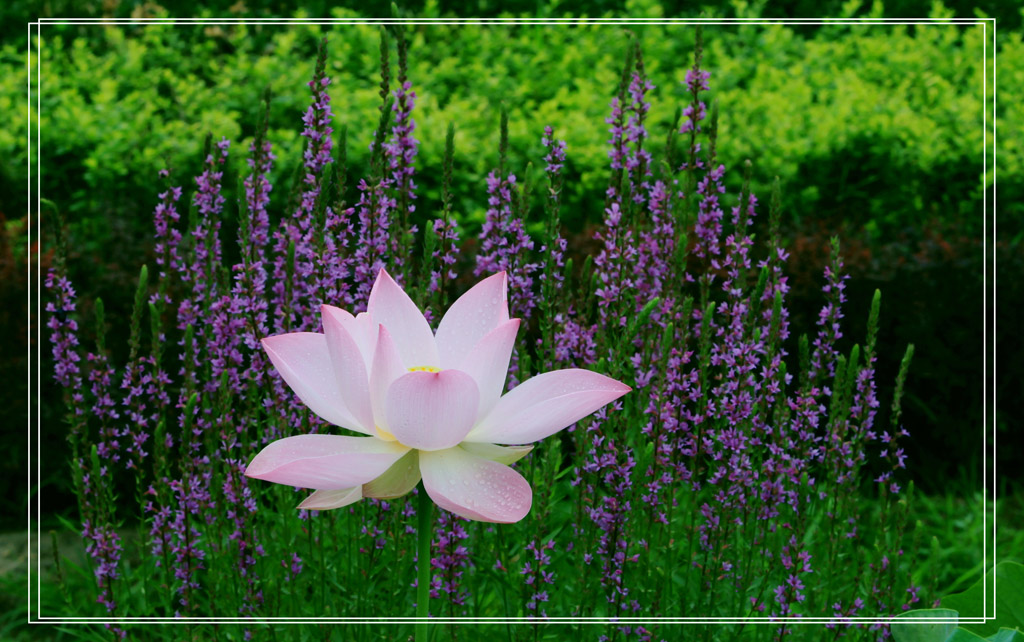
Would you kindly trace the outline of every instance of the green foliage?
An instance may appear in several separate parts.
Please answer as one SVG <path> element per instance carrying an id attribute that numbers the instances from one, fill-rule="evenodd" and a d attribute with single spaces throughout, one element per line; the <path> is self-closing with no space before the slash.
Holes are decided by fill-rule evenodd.
<path id="1" fill-rule="evenodd" d="M 1024 565 L 1014 562 L 1003 562 L 998 564 L 989 576 L 990 580 L 986 592 L 986 579 L 980 580 L 965 592 L 945 597 L 941 600 L 942 608 L 909 611 L 893 622 L 891 628 L 895 642 L 969 642 L 973 640 L 988 640 L 992 642 L 1017 642 L 1024 639 Z M 965 623 L 957 626 L 957 620 L 961 615 L 965 618 L 981 618 L 990 613 L 995 616 L 981 624 Z M 912 623 L 911 621 L 924 618 L 941 619 L 945 622 Z"/>
<path id="2" fill-rule="evenodd" d="M 749 157 L 755 161 L 752 191 L 767 194 L 772 176 L 780 176 L 788 214 L 797 220 L 826 217 L 882 235 L 934 216 L 981 233 L 982 29 L 972 26 L 831 25 L 811 32 L 790 25 L 708 26 L 706 65 L 714 71 L 715 94 L 723 110 L 721 159 L 730 167 Z M 78 26 L 43 30 L 41 115 L 44 193 L 60 202 L 96 248 L 109 239 L 112 216 L 126 214 L 145 230 L 156 171 L 169 164 L 181 183 L 199 170 L 200 140 L 207 131 L 247 146 L 255 134 L 260 90 L 271 89 L 270 135 L 282 160 L 278 177 L 292 176 L 300 143 L 292 124 L 305 108 L 306 96 L 293 90 L 309 78 L 318 38 L 328 36 L 336 130 L 346 125 L 365 138 L 353 141 L 351 162 L 356 172 L 369 162 L 365 123 L 377 121 L 378 27 L 371 25 L 174 25 L 118 26 L 92 25 L 86 37 Z M 540 130 L 551 123 L 569 143 L 564 223 L 573 227 L 599 220 L 602 202 L 594 199 L 604 179 L 606 128 L 601 125 L 617 81 L 628 34 L 622 26 L 418 25 L 407 27 L 411 81 L 419 96 L 415 117 L 422 146 L 418 162 L 422 211 L 439 210 L 444 139 L 438 132 L 455 121 L 463 184 L 453 186 L 454 212 L 460 222 L 480 223 L 485 207 L 477 186 L 498 161 L 494 152 L 498 114 L 503 104 L 509 113 L 509 153 L 514 167 L 541 156 Z M 657 163 L 671 124 L 694 35 L 688 25 L 633 25 L 644 48 L 648 74 L 669 79 L 654 91 L 649 126 Z M 12 195 L 23 192 L 25 161 L 22 55 L 8 44 L 2 57 L 9 71 L 0 82 L 0 109 L 10 126 L 0 133 L 0 184 Z M 1024 73 L 1024 51 L 1019 34 L 1009 34 L 998 50 L 1004 90 L 999 117 L 1001 178 L 1011 193 L 1021 171 L 1020 103 L 1007 93 Z M 654 0 L 633 0 L 624 7 L 631 15 L 660 15 L 665 10 Z M 722 13 L 756 17 L 758 9 L 738 4 Z M 418 16 L 441 16 L 439 6 L 428 2 Z M 333 18 L 358 18 L 356 11 L 333 9 Z M 950 15 L 937 4 L 933 17 Z M 1008 216 L 1003 229 L 1017 233 Z M 1021 207 L 1004 197 L 1008 209 Z"/>
<path id="3" fill-rule="evenodd" d="M 908 612 L 900 616 L 891 626 L 891 631 L 896 642 L 945 642 L 951 639 L 957 629 L 956 621 L 958 616 L 957 612 L 949 609 L 921 609 Z M 920 619 L 935 620 L 942 621 L 913 622 Z"/>
<path id="4" fill-rule="evenodd" d="M 994 619 L 983 624 L 965 624 L 964 628 L 983 636 L 989 636 L 997 633 L 1000 628 L 1015 628 L 1024 632 L 1024 565 L 1014 562 L 1002 562 L 996 566 L 991 575 L 978 581 L 965 592 L 943 598 L 941 602 L 944 608 L 954 609 L 968 617 L 979 617 L 990 613 L 995 615 Z M 987 591 L 985 584 L 987 578 L 989 583 Z"/>

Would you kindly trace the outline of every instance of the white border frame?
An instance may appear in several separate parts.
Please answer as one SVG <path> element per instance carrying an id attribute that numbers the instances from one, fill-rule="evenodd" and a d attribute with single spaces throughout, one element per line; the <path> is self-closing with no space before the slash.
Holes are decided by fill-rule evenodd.
<path id="1" fill-rule="evenodd" d="M 159 18 L 137 19 L 115 18 L 43 18 L 29 23 L 26 62 L 27 81 L 28 203 L 35 206 L 36 223 L 41 220 L 41 159 L 35 158 L 36 181 L 33 201 L 33 143 L 41 140 L 41 58 L 38 45 L 33 48 L 33 37 L 42 42 L 41 26 L 61 24 L 184 24 L 209 25 L 256 24 L 440 24 L 475 25 L 508 23 L 533 25 L 546 24 L 592 25 L 599 24 L 785 24 L 808 25 L 839 24 L 887 24 L 898 25 L 953 24 L 983 27 L 983 184 L 988 174 L 988 29 L 991 24 L 992 66 L 992 241 L 996 232 L 996 18 L 897 19 L 889 18 L 838 19 L 820 18 L 769 19 L 759 18 L 699 18 L 675 19 L 631 18 L 501 18 L 489 19 L 413 18 L 333 19 Z M 32 327 L 34 310 L 36 321 L 36 354 L 28 341 L 29 382 L 28 391 L 28 550 L 28 624 L 141 624 L 204 623 L 252 625 L 285 624 L 343 624 L 419 623 L 424 619 L 411 617 L 346 618 L 342 617 L 306 618 L 273 617 L 257 618 L 233 617 L 116 617 L 61 617 L 40 615 L 42 536 L 37 517 L 41 514 L 39 458 L 32 455 L 41 447 L 41 415 L 32 405 L 33 393 L 41 390 L 40 356 L 42 343 L 41 270 L 37 264 L 33 281 L 31 254 L 32 240 L 32 214 L 30 210 L 28 229 L 29 267 L 28 280 L 28 328 Z M 988 484 L 992 483 L 992 561 L 989 565 L 988 539 L 983 539 L 983 587 L 984 613 L 979 617 L 962 617 L 957 620 L 924 617 L 914 622 L 983 624 L 996 618 L 994 573 L 993 578 L 993 613 L 988 613 L 989 568 L 996 565 L 996 503 L 997 499 L 995 397 L 995 349 L 990 372 L 988 358 L 990 324 L 987 315 L 989 288 L 986 269 L 983 275 L 983 420 L 983 533 L 988 533 Z M 890 623 L 893 617 L 880 618 L 794 617 L 771 618 L 765 616 L 730 618 L 670 617 L 571 618 L 567 617 L 528 618 L 491 617 L 483 618 L 426 618 L 429 624 L 500 624 L 505 623 L 548 624 L 759 624 L 777 626 L 781 623 L 807 624 L 852 623 Z M 988 189 L 983 185 L 983 253 L 988 253 Z M 996 257 L 992 254 L 992 339 L 995 335 L 995 309 Z M 991 421 L 992 475 L 988 470 L 988 428 Z M 35 563 L 36 599 L 33 603 L 33 533 L 36 537 Z M 35 138 L 32 131 L 33 79 L 36 87 Z M 993 377 L 991 392 L 992 416 L 988 412 L 988 374 Z M 31 64 L 33 52 L 36 56 L 35 76 Z M 31 432 L 34 409 L 36 430 Z"/>

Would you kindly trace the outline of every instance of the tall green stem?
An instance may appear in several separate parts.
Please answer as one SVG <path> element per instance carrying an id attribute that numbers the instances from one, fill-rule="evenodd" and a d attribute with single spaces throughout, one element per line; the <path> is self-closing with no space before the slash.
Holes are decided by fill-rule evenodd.
<path id="1" fill-rule="evenodd" d="M 430 594 L 430 574 L 432 527 L 432 503 L 422 484 L 418 487 L 418 526 L 417 530 L 418 544 L 417 610 L 416 617 L 420 619 L 415 626 L 415 642 L 427 642 L 429 635 L 428 625 L 426 621 Z"/>

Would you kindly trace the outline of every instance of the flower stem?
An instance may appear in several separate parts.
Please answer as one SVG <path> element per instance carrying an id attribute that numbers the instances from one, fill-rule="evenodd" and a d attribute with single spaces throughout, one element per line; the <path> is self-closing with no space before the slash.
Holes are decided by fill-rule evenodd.
<path id="1" fill-rule="evenodd" d="M 418 487 L 418 505 L 417 509 L 418 523 L 417 533 L 418 541 L 418 569 L 417 592 L 417 606 L 416 617 L 422 619 L 415 624 L 415 642 L 427 642 L 429 634 L 426 619 L 429 613 L 428 606 L 430 594 L 430 574 L 432 526 L 432 503 L 422 484 Z"/>

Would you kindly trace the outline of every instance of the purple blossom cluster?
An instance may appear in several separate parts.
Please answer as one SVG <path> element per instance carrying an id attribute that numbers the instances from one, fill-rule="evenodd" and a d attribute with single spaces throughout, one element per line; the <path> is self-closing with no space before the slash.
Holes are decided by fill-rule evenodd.
<path id="1" fill-rule="evenodd" d="M 563 140 L 555 140 L 552 126 L 546 126 L 542 138 L 542 144 L 548 152 L 543 158 L 545 162 L 545 172 L 549 180 L 549 197 L 547 202 L 549 213 L 548 245 L 542 246 L 540 252 L 547 260 L 544 271 L 540 276 L 545 285 L 545 298 L 552 298 L 564 282 L 565 255 L 568 243 L 560 231 L 558 212 L 564 180 L 562 172 L 566 158 L 567 143 Z"/>
<path id="2" fill-rule="evenodd" d="M 447 219 L 438 218 L 433 221 L 433 230 L 438 239 L 439 245 L 438 249 L 434 250 L 432 258 L 439 262 L 441 267 L 431 273 L 428 292 L 432 294 L 441 290 L 443 281 L 451 282 L 459 276 L 455 268 L 458 258 L 458 246 L 460 238 L 458 224 L 454 219 Z"/>
<path id="3" fill-rule="evenodd" d="M 391 228 L 393 214 L 397 206 L 397 201 L 388 193 L 386 180 L 372 186 L 362 179 L 358 186 L 360 197 L 357 207 L 359 228 L 357 245 L 354 253 L 353 272 L 357 286 L 355 297 L 360 309 L 365 306 L 376 275 L 388 262 L 393 250 Z"/>
<path id="4" fill-rule="evenodd" d="M 684 81 L 693 98 L 678 133 L 690 135 L 690 158 L 676 169 L 689 183 L 672 176 L 656 178 L 631 173 L 652 165 L 642 151 L 646 84 L 639 64 L 628 87 L 629 107 L 617 96 L 611 103 L 609 153 L 613 181 L 608 190 L 603 228 L 594 233 L 601 249 L 594 262 L 596 274 L 592 294 L 596 310 L 591 322 L 581 303 L 562 319 L 556 356 L 566 366 L 597 359 L 581 359 L 581 329 L 593 328 L 593 356 L 606 358 L 609 369 L 629 362 L 636 391 L 646 395 L 641 433 L 651 441 L 645 454 L 630 449 L 622 428 L 596 414 L 586 427 L 586 458 L 573 483 L 597 532 L 593 549 L 583 554 L 584 566 L 603 558 L 600 577 L 615 614 L 627 611 L 644 596 L 626 598 L 625 559 L 655 568 L 676 563 L 653 552 L 664 550 L 653 543 L 632 556 L 626 552 L 635 530 L 668 544 L 681 483 L 690 489 L 692 535 L 684 553 L 697 573 L 705 608 L 711 608 L 716 593 L 744 594 L 759 577 L 776 577 L 770 615 L 782 618 L 828 609 L 812 587 L 829 582 L 812 574 L 812 551 L 799 545 L 816 502 L 826 506 L 833 527 L 827 555 L 858 540 L 857 473 L 864 460 L 864 442 L 876 437 L 873 424 L 877 402 L 873 351 L 869 350 L 864 367 L 839 351 L 845 276 L 838 248 L 825 272 L 825 303 L 804 385 L 792 390 L 783 343 L 789 338 L 788 283 L 783 268 L 788 257 L 779 240 L 774 210 L 767 257 L 756 261 L 750 228 L 757 213 L 758 199 L 745 188 L 728 219 L 725 215 L 725 166 L 715 160 L 715 127 L 710 127 L 710 154 L 697 139 L 708 112 L 700 93 L 708 90 L 710 74 L 695 65 Z M 653 530 L 631 524 L 629 510 L 633 500 L 646 508 L 647 525 L 661 525 Z M 904 450 L 887 446 L 880 456 L 891 470 L 902 466 Z M 680 251 L 700 260 L 702 271 L 680 273 Z M 651 300 L 656 300 L 636 335 L 623 336 Z M 762 596 L 749 595 L 751 612 L 764 612 L 769 603 Z M 679 229 L 679 208 L 692 208 L 691 228 Z M 614 182 L 615 172 L 624 170 L 629 181 L 620 190 Z M 684 295 L 688 283 L 700 283 L 696 298 Z M 859 611 L 865 598 L 854 596 L 847 601 Z M 629 204 L 620 199 L 626 187 L 633 196 Z M 678 245 L 681 233 L 691 236 L 689 245 Z M 890 602 L 878 601 L 882 613 L 895 606 Z M 889 484 L 888 469 L 875 480 Z"/>
<path id="5" fill-rule="evenodd" d="M 524 576 L 524 580 L 529 596 L 526 607 L 531 614 L 539 612 L 541 618 L 548 618 L 547 610 L 541 605 L 550 601 L 549 588 L 553 590 L 555 582 L 555 573 L 549 569 L 551 565 L 551 557 L 550 553 L 555 547 L 555 539 L 550 539 L 544 544 L 535 539 L 525 546 L 529 554 L 529 560 L 523 566 L 520 572 Z"/>
<path id="6" fill-rule="evenodd" d="M 321 203 L 328 166 L 332 163 L 333 135 L 331 99 L 327 91 L 331 79 L 325 74 L 325 51 L 322 46 L 313 78 L 308 84 L 313 98 L 303 117 L 304 128 L 301 134 L 305 140 L 302 187 L 297 207 L 273 234 L 272 307 L 274 311 L 273 330 L 277 333 L 300 330 L 312 331 L 318 328 L 319 304 L 327 302 L 328 290 L 332 295 L 331 302 L 345 301 L 347 294 L 339 284 L 347 274 L 348 262 L 341 256 L 349 241 L 349 211 L 335 212 Z M 318 216 L 318 207 L 323 208 L 323 217 Z"/>
<path id="7" fill-rule="evenodd" d="M 630 98 L 629 115 L 624 132 L 625 141 L 628 145 L 624 165 L 629 177 L 633 202 L 640 204 L 645 202 L 649 188 L 648 178 L 651 174 L 652 157 L 650 151 L 642 147 L 648 135 L 644 123 L 651 104 L 646 101 L 646 93 L 656 87 L 644 76 L 640 69 L 633 72 L 628 91 Z"/>
<path id="8" fill-rule="evenodd" d="M 181 232 L 175 227 L 180 219 L 180 215 L 177 211 L 176 204 L 181 198 L 182 190 L 180 186 L 175 187 L 168 185 L 167 189 L 158 196 L 160 200 L 154 211 L 155 243 L 154 247 L 156 264 L 160 267 L 160 280 L 165 281 L 168 277 L 167 269 L 179 271 L 185 268 L 179 250 L 182 239 Z M 160 171 L 160 177 L 165 180 L 169 179 L 169 171 L 165 169 Z"/>
<path id="9" fill-rule="evenodd" d="M 604 228 L 595 234 L 595 239 L 603 244 L 600 252 L 594 262 L 598 273 L 599 284 L 595 292 L 599 312 L 598 316 L 601 324 L 609 324 L 613 327 L 625 328 L 634 310 L 624 308 L 620 303 L 635 286 L 632 267 L 636 260 L 637 248 L 631 231 L 623 220 L 623 211 L 618 201 L 614 201 L 605 209 Z"/>
<path id="10" fill-rule="evenodd" d="M 392 181 L 397 192 L 400 205 L 399 214 L 405 222 L 415 210 L 415 205 L 411 202 L 416 199 L 416 185 L 414 181 L 415 169 L 414 163 L 418 152 L 419 141 L 412 135 L 417 125 L 412 117 L 412 111 L 415 105 L 416 93 L 411 90 L 412 82 L 406 81 L 393 92 L 394 100 L 392 107 L 394 122 L 391 132 L 391 140 L 384 146 Z"/>
<path id="11" fill-rule="evenodd" d="M 469 537 L 465 527 L 469 523 L 466 519 L 442 510 L 436 521 L 436 538 L 432 544 L 432 550 L 436 551 L 436 556 L 431 559 L 431 567 L 435 570 L 431 579 L 431 599 L 445 598 L 448 603 L 451 613 L 456 613 L 454 609 L 465 605 L 470 593 L 461 581 L 465 570 L 470 565 L 468 549 L 464 543 Z"/>
<path id="12" fill-rule="evenodd" d="M 526 232 L 524 220 L 515 211 L 513 205 L 513 193 L 517 188 L 515 175 L 500 176 L 495 170 L 487 175 L 488 210 L 480 234 L 480 245 L 476 256 L 475 277 L 505 271 L 508 275 L 509 309 L 511 316 L 523 319 L 524 323 L 528 320 L 537 303 L 533 290 L 534 282 L 533 274 L 538 270 L 537 264 L 529 261 L 529 255 L 534 249 L 534 242 Z"/>
<path id="13" fill-rule="evenodd" d="M 51 354 L 54 360 L 54 377 L 58 384 L 72 392 L 79 404 L 82 399 L 81 390 L 81 370 L 79 366 L 80 357 L 77 351 L 78 341 L 78 324 L 73 316 L 76 311 L 76 293 L 67 277 L 59 274 L 54 268 L 47 272 L 45 286 L 52 294 L 53 300 L 46 303 L 45 310 L 48 314 L 47 326 L 50 332 Z M 82 412 L 76 407 L 75 412 Z"/>

